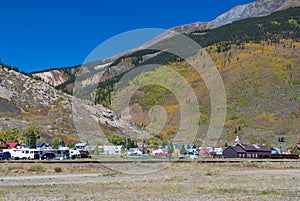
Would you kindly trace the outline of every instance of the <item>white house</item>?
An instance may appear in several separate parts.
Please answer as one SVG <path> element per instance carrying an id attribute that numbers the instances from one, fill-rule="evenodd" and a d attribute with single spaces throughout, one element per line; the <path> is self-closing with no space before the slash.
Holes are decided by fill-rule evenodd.
<path id="1" fill-rule="evenodd" d="M 122 146 L 117 146 L 105 145 L 101 146 L 103 145 L 99 146 L 100 154 L 116 155 L 121 155 L 122 153 Z"/>

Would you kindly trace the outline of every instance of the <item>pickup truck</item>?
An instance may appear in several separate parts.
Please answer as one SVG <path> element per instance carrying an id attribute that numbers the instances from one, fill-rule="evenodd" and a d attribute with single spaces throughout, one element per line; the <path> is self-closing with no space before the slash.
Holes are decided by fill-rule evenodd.
<path id="1" fill-rule="evenodd" d="M 7 160 L 11 159 L 11 155 L 10 152 L 0 152 L 0 160 Z"/>

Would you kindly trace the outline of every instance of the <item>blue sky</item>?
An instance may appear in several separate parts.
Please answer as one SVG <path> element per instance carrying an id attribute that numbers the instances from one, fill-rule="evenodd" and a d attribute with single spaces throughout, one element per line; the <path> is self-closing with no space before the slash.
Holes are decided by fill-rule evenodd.
<path id="1" fill-rule="evenodd" d="M 108 1 L 92 0 L 12 0 L 3 1 L 0 1 L 0 54 L 1 62 L 7 64 L 17 67 L 22 71 L 29 72 L 57 67 L 67 67 L 82 63 L 89 53 L 100 44 L 112 37 L 130 30 L 146 28 L 155 28 L 168 29 L 179 25 L 191 23 L 198 21 L 209 21 L 213 19 L 237 5 L 256 1 L 254 0 L 196 0 L 180 1 L 160 0 L 142 1 L 134 0 L 120 1 L 112 0 Z M 126 45 L 125 49 L 132 48 L 138 44 Z M 149 35 L 149 37 L 144 37 L 143 40 L 149 40 L 155 36 Z M 145 41 L 138 41 L 139 44 Z"/>

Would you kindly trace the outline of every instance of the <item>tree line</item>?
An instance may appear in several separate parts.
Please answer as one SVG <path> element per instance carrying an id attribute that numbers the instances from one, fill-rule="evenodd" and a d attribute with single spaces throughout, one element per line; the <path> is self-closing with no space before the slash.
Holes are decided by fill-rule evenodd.
<path id="1" fill-rule="evenodd" d="M 0 131 L 0 139 L 1 139 L 6 142 L 16 142 L 20 144 L 25 144 L 29 146 L 31 148 L 36 148 L 36 144 L 39 138 L 40 140 L 41 136 L 41 132 L 39 128 L 35 125 L 34 124 L 30 124 L 23 130 L 22 131 L 18 128 L 11 128 L 7 129 L 4 131 Z M 52 146 L 53 149 L 58 149 L 59 147 L 60 146 L 64 146 L 63 147 L 67 145 L 68 147 L 73 148 L 75 147 L 75 143 L 73 142 L 66 144 L 64 140 L 60 138 L 54 137 L 50 142 Z"/>
<path id="2" fill-rule="evenodd" d="M 7 129 L 4 131 L 0 131 L 0 139 L 1 139 L 7 142 L 27 143 L 25 144 L 33 148 L 36 148 L 36 145 L 37 139 L 40 139 L 41 135 L 40 136 L 41 133 L 38 127 L 32 124 L 30 124 L 22 131 L 21 132 L 19 128 L 13 128 Z"/>

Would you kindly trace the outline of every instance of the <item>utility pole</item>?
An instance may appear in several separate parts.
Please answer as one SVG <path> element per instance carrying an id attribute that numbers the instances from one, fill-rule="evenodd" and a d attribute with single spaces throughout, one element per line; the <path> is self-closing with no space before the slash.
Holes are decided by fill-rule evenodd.
<path id="1" fill-rule="evenodd" d="M 128 156 L 128 139 L 126 135 L 126 143 L 125 141 L 126 147 L 126 159 Z"/>

